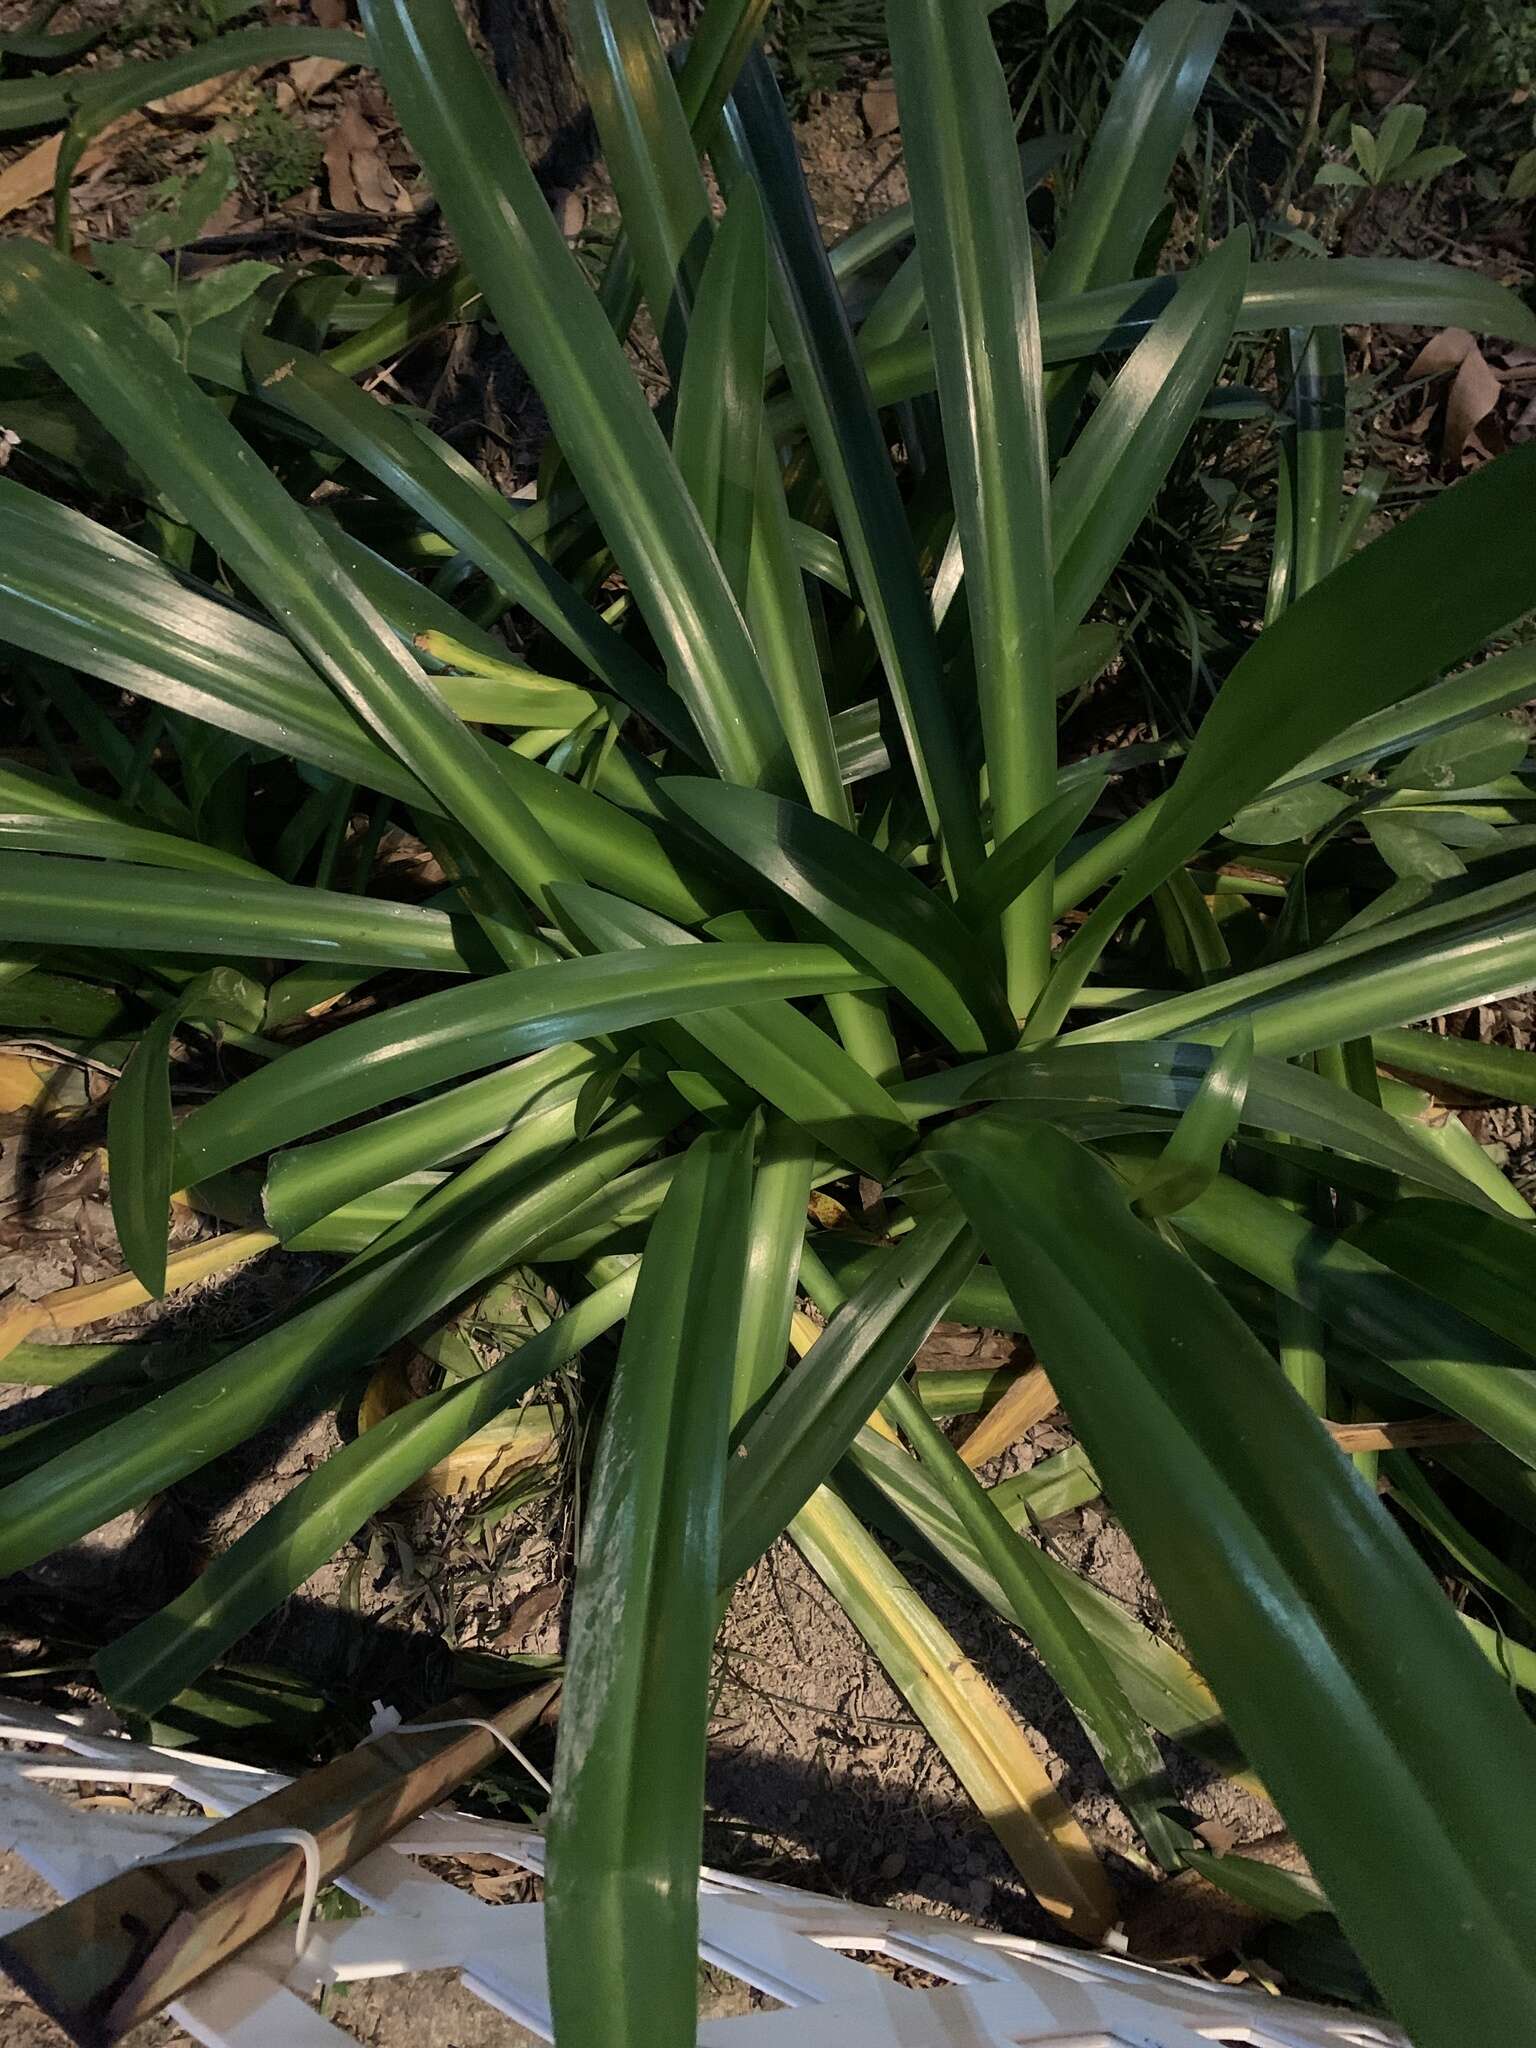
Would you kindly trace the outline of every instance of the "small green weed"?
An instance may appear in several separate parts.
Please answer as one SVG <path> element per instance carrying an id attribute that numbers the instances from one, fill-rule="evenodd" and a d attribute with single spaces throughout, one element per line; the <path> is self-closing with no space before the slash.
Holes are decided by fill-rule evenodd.
<path id="1" fill-rule="evenodd" d="M 318 171 L 324 148 L 318 135 L 283 111 L 269 92 L 257 91 L 238 115 L 230 144 L 241 185 L 253 200 L 276 205 L 308 187 Z"/>

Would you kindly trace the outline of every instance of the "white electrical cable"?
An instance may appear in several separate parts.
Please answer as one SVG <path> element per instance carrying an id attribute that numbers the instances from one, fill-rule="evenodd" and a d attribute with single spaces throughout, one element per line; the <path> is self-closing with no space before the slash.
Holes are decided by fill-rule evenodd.
<path id="1" fill-rule="evenodd" d="M 321 1851 L 318 1839 L 306 1830 L 295 1827 L 279 1827 L 213 1843 L 200 1840 L 143 1860 L 137 1867 L 148 1868 L 175 1862 L 192 1861 L 255 1847 L 290 1845 L 298 1847 L 305 1857 L 305 1883 L 296 1930 L 296 1956 L 303 1957 L 321 1878 Z"/>
<path id="2" fill-rule="evenodd" d="M 384 1709 L 375 1715 L 375 1726 L 359 1747 L 395 1735 L 403 1736 L 462 1728 L 480 1728 L 491 1735 L 547 1794 L 553 1795 L 553 1785 L 531 1762 L 521 1749 L 493 1721 L 469 1717 L 457 1718 L 427 1723 L 414 1722 L 384 1726 L 377 1725 L 392 1709 Z"/>

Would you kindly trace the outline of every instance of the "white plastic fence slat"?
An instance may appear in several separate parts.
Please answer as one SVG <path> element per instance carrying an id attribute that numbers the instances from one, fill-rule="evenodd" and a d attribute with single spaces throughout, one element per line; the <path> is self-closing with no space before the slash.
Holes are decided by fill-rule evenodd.
<path id="1" fill-rule="evenodd" d="M 856 2001 L 870 1993 L 877 1979 L 872 1970 L 804 1937 L 787 1924 L 749 1905 L 728 1903 L 717 1897 L 700 1897 L 700 1953 L 706 1961 L 733 1974 L 755 1988 L 789 2006 Z"/>
<path id="2" fill-rule="evenodd" d="M 210 1973 L 187 1997 L 168 2007 L 172 2018 L 206 2048 L 349 2048 L 351 2038 L 320 2015 L 310 2003 L 275 1980 L 270 1971 L 243 1954 Z M 291 1959 L 292 1942 L 290 1933 L 282 1945 Z"/>
<path id="3" fill-rule="evenodd" d="M 938 1990 L 911 1989 L 888 1975 L 870 1969 L 874 1992 L 850 2004 L 819 2005 L 703 2022 L 699 2028 L 698 2048 L 849 2048 L 850 2043 L 879 2043 L 885 2048 L 1009 2048 L 1021 2042 L 1049 2041 L 1052 2048 L 1102 2041 L 1106 2048 L 1165 2048 L 1162 2036 L 1117 2034 L 1090 2001 L 1048 2019 L 1049 2033 L 1038 2030 L 1034 2014 L 1021 2008 L 1017 1986 L 945 1987 Z M 1181 2037 L 1170 2048 L 1192 2048 L 1187 2037 Z"/>
<path id="4" fill-rule="evenodd" d="M 702 2022 L 699 2048 L 1142 2048 L 1409 2048 L 1398 2031 L 1360 2016 L 1162 1973 L 1121 1957 L 1077 1951 L 915 1913 L 868 1907 L 708 1868 L 700 1874 L 700 1956 L 780 2005 Z M 540 1903 L 492 1903 L 457 1887 L 415 1859 L 427 1856 L 493 1855 L 513 1869 L 543 1875 L 545 1844 L 535 1828 L 441 1810 L 420 1817 L 337 1880 L 364 1909 L 360 1918 L 316 1921 L 297 1961 L 290 1927 L 276 1928 L 205 1979 L 169 2012 L 205 2048 L 337 2048 L 349 2038 L 314 2009 L 316 1987 L 451 1967 L 471 1994 L 546 2040 L 552 2037 Z M 235 1813 L 290 1781 L 212 1757 L 136 1745 L 87 1719 L 0 1700 L 0 1841 L 65 1897 L 76 1895 L 129 1863 L 172 1846 L 204 1825 L 202 1817 L 82 1803 L 103 1785 L 168 1786 L 214 1815 Z M 915 1988 L 859 1956 L 873 1954 L 944 1980 L 939 1988 Z M 25 1923 L 31 1913 L 0 1910 L 0 1933 Z"/>

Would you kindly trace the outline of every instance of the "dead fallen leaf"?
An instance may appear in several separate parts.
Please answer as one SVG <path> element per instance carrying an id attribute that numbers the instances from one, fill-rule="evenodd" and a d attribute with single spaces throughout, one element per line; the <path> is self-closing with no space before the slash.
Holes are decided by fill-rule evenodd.
<path id="1" fill-rule="evenodd" d="M 564 188 L 557 188 L 548 194 L 550 210 L 563 236 L 569 241 L 580 234 L 586 219 L 586 202 L 578 192 Z"/>
<path id="2" fill-rule="evenodd" d="M 1464 357 L 1453 381 L 1447 403 L 1441 447 L 1441 461 L 1448 466 L 1459 466 L 1469 439 L 1494 410 L 1502 395 L 1503 385 L 1497 373 L 1489 366 L 1480 349 L 1474 346 Z"/>
<path id="3" fill-rule="evenodd" d="M 1423 347 L 1407 372 L 1409 381 L 1455 372 L 1447 397 L 1440 441 L 1439 460 L 1447 467 L 1460 466 L 1470 436 L 1494 410 L 1503 392 L 1503 382 L 1486 360 L 1475 337 L 1465 329 L 1451 326 L 1431 338 Z"/>
<path id="4" fill-rule="evenodd" d="M 505 1625 L 494 1638 L 494 1647 L 509 1648 L 518 1646 L 545 1616 L 559 1606 L 563 1596 L 563 1586 L 557 1582 L 533 1589 L 516 1600 L 508 1614 Z"/>
<path id="5" fill-rule="evenodd" d="M 61 133 L 47 138 L 0 172 L 0 219 L 44 197 L 51 189 L 63 137 Z M 111 153 L 117 141 L 133 130 L 147 125 L 140 115 L 129 115 L 109 126 L 83 153 L 76 171 L 88 171 L 103 162 Z"/>
<path id="6" fill-rule="evenodd" d="M 368 211 L 387 214 L 394 211 L 399 189 L 381 155 L 377 135 L 355 107 L 345 107 L 331 129 L 324 151 L 332 206 L 340 212 Z"/>
<path id="7" fill-rule="evenodd" d="M 312 0 L 312 13 L 317 24 L 323 28 L 332 29 L 344 27 L 347 23 L 349 11 L 348 0 Z"/>
<path id="8" fill-rule="evenodd" d="M 353 67 L 347 61 L 320 57 L 311 57 L 293 61 L 288 68 L 288 78 L 299 100 L 307 102 L 317 92 Z"/>
<path id="9" fill-rule="evenodd" d="M 0 1114 L 29 1110 L 45 1102 L 55 1081 L 57 1070 L 53 1062 L 32 1061 L 24 1055 L 0 1054 Z"/>
<path id="10" fill-rule="evenodd" d="M 1426 342 L 1406 373 L 1408 382 L 1447 373 L 1458 368 L 1469 351 L 1477 348 L 1475 337 L 1468 330 L 1452 326 L 1440 331 Z"/>
<path id="11" fill-rule="evenodd" d="M 900 124 L 898 101 L 894 84 L 889 80 L 881 80 L 872 85 L 860 96 L 860 109 L 871 137 L 877 140 L 896 131 Z"/>
<path id="12" fill-rule="evenodd" d="M 147 103 L 147 112 L 158 117 L 186 117 L 218 111 L 227 103 L 233 103 L 268 66 L 256 66 L 237 73 L 199 82 L 179 91 Z"/>
<path id="13" fill-rule="evenodd" d="M 1010 1384 L 958 1448 L 961 1459 L 974 1471 L 1017 1441 L 1024 1432 L 1054 1412 L 1061 1405 L 1050 1380 L 1043 1367 L 1035 1366 Z"/>

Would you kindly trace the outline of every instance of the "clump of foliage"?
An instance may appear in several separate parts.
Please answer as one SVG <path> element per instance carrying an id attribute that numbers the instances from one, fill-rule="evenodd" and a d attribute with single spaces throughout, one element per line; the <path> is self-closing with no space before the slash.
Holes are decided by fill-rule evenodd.
<path id="1" fill-rule="evenodd" d="M 1360 121 L 1351 124 L 1347 161 L 1339 160 L 1323 163 L 1315 181 L 1320 184 L 1377 190 L 1394 185 L 1419 186 L 1464 160 L 1464 152 L 1451 144 L 1420 145 L 1427 116 L 1427 108 L 1401 101 L 1385 115 L 1376 131 Z"/>
<path id="2" fill-rule="evenodd" d="M 1373 494 L 1344 488 L 1341 326 L 1371 321 L 1536 336 L 1519 300 L 1461 267 L 1253 251 L 1246 231 L 1207 235 L 1177 274 L 1145 275 L 1169 179 L 1227 24 L 1225 9 L 1166 0 L 1148 20 L 1036 261 L 1006 85 L 982 10 L 891 0 L 889 21 L 913 200 L 825 251 L 751 0 L 710 0 L 675 81 L 641 0 L 572 0 L 569 13 L 626 233 L 595 292 L 551 217 L 496 88 L 438 0 L 365 0 L 367 45 L 460 250 L 461 268 L 364 324 L 335 277 L 286 276 L 189 331 L 181 367 L 103 277 L 30 242 L 0 248 L 0 325 L 49 462 L 0 478 L 0 629 L 46 758 L 0 767 L 0 1022 L 120 1064 L 107 1131 L 114 1219 L 143 1289 L 165 1289 L 171 1190 L 242 1226 L 235 1246 L 329 1251 L 344 1261 L 290 1313 L 211 1359 L 0 1341 L 14 1377 L 83 1378 L 102 1403 L 29 1441 L 0 1492 L 0 1571 L 39 1560 L 294 1411 L 336 1402 L 402 1336 L 430 1342 L 513 1268 L 552 1288 L 561 1312 L 496 1364 L 459 1372 L 343 1447 L 173 1600 L 99 1653 L 107 1695 L 137 1714 L 172 1701 L 403 1487 L 561 1370 L 602 1400 L 569 1640 L 550 1839 L 549 1980 L 561 2039 L 690 2038 L 709 1661 L 719 1598 L 786 1531 L 865 1635 L 1060 1926 L 1095 1940 L 1116 1914 L 1106 1872 L 1016 1723 L 871 1531 L 923 1555 L 1030 1638 L 1098 1752 L 1154 1868 L 1192 1866 L 1301 1920 L 1325 1910 L 1314 1887 L 1203 1851 L 1168 1789 L 1156 1736 L 1263 1777 L 1375 1984 L 1425 2048 L 1521 2036 L 1536 1997 L 1531 1588 L 1509 1557 L 1536 1469 L 1531 1210 L 1459 1125 L 1434 1130 L 1405 1074 L 1533 1101 L 1532 1060 L 1415 1028 L 1446 1011 L 1536 986 L 1536 870 L 1525 736 L 1503 715 L 1536 689 L 1536 654 L 1508 636 L 1536 603 L 1536 450 L 1505 454 L 1361 546 Z M 1116 658 L 1102 602 L 1249 332 L 1281 332 L 1287 372 L 1266 420 L 1281 483 L 1272 531 L 1241 535 L 1230 640 L 1177 745 L 1062 750 L 1057 715 Z M 541 395 L 558 449 L 533 499 L 506 500 L 422 421 L 353 381 L 483 300 Z M 955 1399 L 907 1368 L 941 1315 L 1020 1331 L 1050 1375 L 1080 1442 L 1072 1472 L 988 1491 L 932 1419 Z M 1033 1500 L 1105 1496 L 1138 1544 L 1186 1647 L 1155 1637 L 1027 1537 Z M 372 852 L 391 824 L 437 858 L 448 885 L 425 903 L 378 894 Z M 110 521 L 78 509 L 85 427 L 119 446 L 124 480 Z M 170 1052 L 217 1042 L 221 1086 L 174 1120 Z M 644 299 L 673 388 L 652 410 L 622 345 Z M 1443 1448 L 1343 1454 L 1336 1430 L 1365 1415 Z M 1493 1629 L 1447 1601 L 1436 1570 L 1478 1582 Z M 882 1229 L 859 1229 L 866 1180 L 883 1189 Z"/>
<path id="3" fill-rule="evenodd" d="M 277 204 L 308 188 L 318 172 L 324 147 L 320 134 L 279 107 L 272 93 L 258 89 L 239 110 L 234 120 L 230 144 L 242 184 L 254 200 Z"/>

